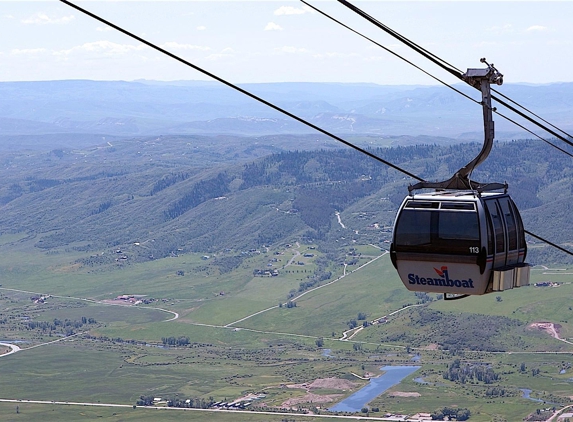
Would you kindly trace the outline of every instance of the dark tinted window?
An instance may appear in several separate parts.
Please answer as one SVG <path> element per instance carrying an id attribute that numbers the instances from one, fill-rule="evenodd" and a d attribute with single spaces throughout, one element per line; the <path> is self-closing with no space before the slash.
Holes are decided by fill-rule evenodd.
<path id="1" fill-rule="evenodd" d="M 513 210 L 510 206 L 509 202 L 509 198 L 500 198 L 499 201 L 503 215 L 504 215 L 508 233 L 508 250 L 517 250 L 518 243 L 517 240 L 517 226 Z"/>
<path id="2" fill-rule="evenodd" d="M 468 202 L 469 203 L 463 202 L 442 202 L 441 205 L 441 209 L 462 210 L 475 210 L 475 208 L 474 203 Z"/>
<path id="3" fill-rule="evenodd" d="M 463 254 L 471 254 L 470 248 L 481 247 L 480 241 L 478 217 L 477 212 L 453 211 L 425 211 L 404 209 L 399 218 L 395 230 L 396 238 L 395 243 L 397 251 L 404 251 L 434 253 Z"/>
<path id="4" fill-rule="evenodd" d="M 466 240 L 479 241 L 479 229 L 477 213 L 471 212 L 456 212 L 442 211 L 439 212 L 438 227 L 438 238 L 445 240 L 449 240 L 453 239 L 460 240 Z"/>
<path id="5" fill-rule="evenodd" d="M 429 211 L 420 211 L 404 210 L 400 216 L 396 228 L 397 244 L 407 246 L 429 245 L 431 241 L 431 234 L 430 230 L 431 226 L 431 217 L 433 213 Z"/>
<path id="6" fill-rule="evenodd" d="M 517 229 L 518 247 L 519 249 L 524 248 L 526 248 L 524 229 L 522 221 L 517 208 L 513 202 L 512 200 L 510 204 L 512 210 L 515 217 Z"/>
<path id="7" fill-rule="evenodd" d="M 493 231 L 492 222 L 491 218 L 488 213 L 486 213 L 487 239 L 487 254 L 490 255 L 495 253 L 494 248 L 494 238 Z"/>
<path id="8" fill-rule="evenodd" d="M 440 205 L 440 203 L 439 202 L 429 201 L 416 201 L 412 200 L 407 202 L 406 207 L 407 208 L 431 208 L 438 209 Z"/>
<path id="9" fill-rule="evenodd" d="M 505 243 L 503 224 L 497 205 L 497 201 L 493 200 L 485 201 L 486 206 L 492 222 L 494 231 L 496 249 L 495 253 L 501 253 L 505 251 Z"/>

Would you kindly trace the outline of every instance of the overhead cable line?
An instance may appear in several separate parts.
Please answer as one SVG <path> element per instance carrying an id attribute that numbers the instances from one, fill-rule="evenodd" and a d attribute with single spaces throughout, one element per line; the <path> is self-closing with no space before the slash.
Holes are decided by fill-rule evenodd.
<path id="1" fill-rule="evenodd" d="M 395 31 L 390 28 L 351 3 L 346 0 L 337 0 L 337 1 L 373 24 L 395 38 L 408 46 L 457 78 L 465 82 L 464 75 L 461 71 L 437 56 Z M 510 105 L 498 97 L 494 95 L 490 97 L 530 122 L 571 146 L 573 146 L 573 142 L 565 138 L 551 129 Z M 514 101 L 510 100 L 515 104 L 526 110 L 528 110 Z M 566 133 L 562 129 L 557 130 Z M 300 1 L 307 4 L 304 0 Z M 358 32 L 353 30 L 353 32 Z"/>
<path id="2" fill-rule="evenodd" d="M 388 166 L 419 181 L 423 181 L 423 179 L 405 170 L 400 167 L 385 160 L 368 151 L 357 146 L 317 126 L 243 89 L 210 72 L 209 72 L 150 42 L 112 23 L 101 17 L 66 0 L 58 0 L 61 2 L 73 8 L 86 15 L 91 17 L 144 44 L 184 64 L 246 95 L 286 115 L 326 135 Z M 568 251 L 558 246 L 555 247 L 573 256 L 573 252 Z M 529 232 L 527 233 L 541 240 L 545 241 L 544 239 Z M 549 245 L 554 245 L 550 242 L 546 241 Z"/>
<path id="3" fill-rule="evenodd" d="M 552 143 L 521 124 L 514 120 L 497 111 L 498 110 L 493 110 L 496 114 L 512 123 L 529 133 L 563 153 L 573 158 L 573 153 L 570 152 Z"/>
<path id="4" fill-rule="evenodd" d="M 391 35 L 404 43 L 433 62 L 461 80 L 465 82 L 461 71 L 413 42 L 409 40 L 380 22 L 345 0 L 338 0 L 338 1 Z M 324 16 L 384 49 L 386 51 L 410 64 L 441 83 L 451 88 L 465 97 L 479 104 L 479 102 L 432 75 L 393 51 L 389 49 L 317 8 L 303 0 L 299 0 L 303 3 Z M 494 109 L 493 111 L 497 114 L 521 128 L 537 137 L 562 152 L 572 157 L 573 155 L 567 151 L 553 144 L 517 122 L 498 112 Z M 567 250 L 561 247 L 556 244 L 525 230 L 526 233 L 568 254 L 573 256 L 573 252 Z M 532 114 L 568 136 L 570 135 L 553 125 L 498 91 L 493 90 L 508 100 Z M 503 101 L 494 96 L 491 97 L 518 114 L 533 122 L 534 121 L 530 118 Z M 534 122 L 536 124 L 567 143 L 572 145 L 569 141 L 563 138 L 554 132 L 544 127 L 538 123 Z"/>
<path id="5" fill-rule="evenodd" d="M 440 83 L 444 85 L 477 104 L 481 103 L 470 96 L 459 90 L 433 75 L 404 57 L 390 49 L 363 34 L 326 13 L 314 6 L 304 0 L 299 0 L 303 3 L 314 10 L 354 33 L 371 42 L 383 49 L 389 53 L 400 59 L 424 73 Z"/>
<path id="6" fill-rule="evenodd" d="M 387 26 L 357 7 L 345 0 L 338 0 L 338 2 L 344 5 L 365 19 L 376 25 L 378 27 L 395 38 L 399 40 L 417 52 L 455 76 L 461 79 L 463 74 L 463 72 L 455 67 L 407 38 Z"/>
<path id="7" fill-rule="evenodd" d="M 409 64 L 437 81 L 447 87 L 477 104 L 481 103 L 463 92 L 433 75 L 404 57 L 390 49 L 342 22 L 304 0 L 299 0 L 304 4 L 331 20 L 354 33 L 378 46 L 398 58 Z M 533 135 L 546 143 L 573 158 L 573 154 L 563 149 L 547 140 L 529 129 L 494 109 L 493 112 Z M 560 130 L 534 113 L 522 106 L 521 107 L 532 114 L 559 130 Z M 500 95 L 519 106 L 519 105 L 508 97 L 500 93 Z M 491 89 L 494 91 L 499 93 L 496 89 Z M 395 30 L 391 32 L 395 35 Z"/>
<path id="8" fill-rule="evenodd" d="M 573 139 L 573 135 L 572 135 L 557 127 L 532 111 L 521 105 L 516 102 L 507 96 L 493 88 L 491 90 L 497 93 L 509 101 L 513 103 L 536 117 L 549 125 L 555 129 L 558 130 L 569 137 Z"/>
<path id="9" fill-rule="evenodd" d="M 570 251 L 550 241 L 539 236 L 534 234 L 527 230 L 524 230 L 525 233 L 556 248 L 562 251 L 563 252 L 573 256 L 573 252 Z"/>
<path id="10" fill-rule="evenodd" d="M 534 124 L 546 131 L 555 137 L 561 140 L 571 146 L 573 146 L 573 142 L 565 138 L 557 133 L 551 129 L 536 121 L 534 119 L 512 106 L 508 103 L 500 99 L 499 97 L 492 95 L 492 98 L 512 111 Z M 564 131 L 558 129 L 562 132 Z M 525 107 L 519 106 L 523 108 Z"/>
<path id="11" fill-rule="evenodd" d="M 251 98 L 260 102 L 271 108 L 284 114 L 301 123 L 342 143 L 410 177 L 419 181 L 423 181 L 423 179 L 396 165 L 383 159 L 369 151 L 339 137 L 326 130 L 321 128 L 294 114 L 222 78 L 170 52 L 142 38 L 79 6 L 66 0 L 59 0 L 63 3 L 93 18 L 140 42 L 192 68 Z"/>

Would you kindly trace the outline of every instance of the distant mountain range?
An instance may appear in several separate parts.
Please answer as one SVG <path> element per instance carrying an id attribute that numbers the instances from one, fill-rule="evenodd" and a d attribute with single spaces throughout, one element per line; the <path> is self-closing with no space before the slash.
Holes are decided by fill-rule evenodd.
<path id="1" fill-rule="evenodd" d="M 41 146 L 50 141 L 50 147 L 71 147 L 102 142 L 102 136 L 126 137 L 156 135 L 195 134 L 217 135 L 226 134 L 249 136 L 313 133 L 312 129 L 237 92 L 216 82 L 192 81 L 159 82 L 155 81 L 110 81 L 64 80 L 65 81 L 0 82 L 0 144 L 3 149 L 12 149 L 16 146 Z M 483 136 L 480 106 L 446 87 L 438 86 L 384 86 L 372 84 L 312 83 L 268 83 L 241 85 L 247 90 L 321 127 L 339 134 L 363 134 L 384 136 L 421 135 L 450 138 L 456 141 L 481 140 Z M 573 110 L 573 82 L 544 85 L 527 85 L 509 84 L 499 87 L 500 91 L 565 130 L 573 130 L 573 122 L 570 118 Z M 496 120 L 497 140 L 532 137 L 498 116 Z M 455 86 L 478 100 L 479 93 L 466 86 Z M 50 139 L 42 135 L 67 135 Z M 500 108 L 500 112 L 513 116 Z"/>

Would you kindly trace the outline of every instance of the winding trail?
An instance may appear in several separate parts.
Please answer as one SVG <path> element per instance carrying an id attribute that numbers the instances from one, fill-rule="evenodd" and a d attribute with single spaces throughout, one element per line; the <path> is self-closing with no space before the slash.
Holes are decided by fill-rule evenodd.
<path id="1" fill-rule="evenodd" d="M 558 416 L 558 415 L 562 413 L 566 410 L 570 408 L 573 408 L 573 405 L 568 405 L 556 410 L 555 411 L 545 422 L 553 422 Z M 560 419 L 559 417 L 558 419 Z"/>
<path id="2" fill-rule="evenodd" d="M 59 338 L 50 342 L 42 343 L 32 346 L 25 348 L 20 348 L 19 352 L 20 351 L 24 351 L 48 345 L 58 342 L 66 340 L 76 336 L 83 333 L 84 332 L 79 332 L 81 333 L 76 333 L 69 336 Z"/>
<path id="3" fill-rule="evenodd" d="M 347 227 L 342 223 L 340 215 L 340 212 L 336 211 L 335 214 L 337 218 L 338 222 L 341 227 L 345 229 Z"/>
<path id="4" fill-rule="evenodd" d="M 177 312 L 157 307 L 137 306 L 131 306 L 122 304 L 110 303 L 87 298 L 83 298 L 67 296 L 55 295 L 48 295 L 54 298 L 85 301 L 90 303 L 111 306 L 121 306 L 132 309 L 150 309 L 157 310 L 174 315 L 163 322 L 170 322 L 178 319 L 179 315 Z M 77 333 L 51 341 L 34 345 L 34 346 L 23 348 L 11 343 L 4 343 L 0 342 L 0 346 L 4 346 L 12 349 L 7 353 L 0 355 L 0 358 L 8 356 L 15 353 L 32 349 L 48 345 L 65 340 L 83 333 L 82 331 Z M 0 290 L 12 291 L 14 292 L 38 295 L 44 295 L 44 293 L 35 292 L 17 289 L 0 287 Z"/>
<path id="5" fill-rule="evenodd" d="M 423 306 L 426 304 L 413 304 L 415 305 L 410 305 L 399 309 L 381 317 L 375 318 L 374 320 L 370 321 L 370 325 L 378 324 L 382 320 L 408 309 L 414 307 Z M 358 326 L 343 332 L 343 336 L 338 340 L 343 341 L 349 341 L 357 334 L 365 328 L 364 326 Z M 349 336 L 347 334 L 351 332 L 354 332 Z"/>
<path id="6" fill-rule="evenodd" d="M 216 418 L 215 414 L 221 414 L 223 413 L 230 414 L 234 413 L 246 415 L 258 414 L 262 415 L 281 416 L 287 416 L 290 421 L 291 416 L 300 419 L 315 419 L 319 418 L 330 419 L 363 420 L 386 421 L 396 421 L 397 419 L 393 418 L 357 415 L 348 416 L 344 415 L 331 415 L 307 413 L 277 412 L 248 410 L 214 409 L 183 408 L 177 407 L 145 406 L 137 406 L 137 409 L 145 409 L 169 412 L 192 412 L 205 414 L 205 419 L 212 417 Z M 104 407 L 133 409 L 133 404 L 102 403 L 57 401 L 16 399 L 7 399 L 3 398 L 0 402 L 20 404 L 25 403 L 33 404 L 50 405 L 79 406 Z M 214 415 L 206 416 L 210 413 Z"/>
<path id="7" fill-rule="evenodd" d="M 279 307 L 280 306 L 276 305 L 253 313 L 233 322 L 223 325 L 189 322 L 190 325 L 200 326 L 212 328 L 242 330 L 255 333 L 281 335 L 305 338 L 317 338 L 316 336 L 282 332 L 259 330 L 241 327 L 235 327 L 234 325 Z M 172 314 L 172 317 L 162 322 L 170 322 L 176 320 L 180 317 L 177 312 L 157 307 L 135 306 L 127 306 L 123 304 L 110 303 L 87 298 L 81 298 L 68 296 L 50 295 L 55 298 L 79 300 L 97 304 L 113 306 L 123 306 L 128 308 L 147 309 L 152 309 Z M 308 294 L 322 288 L 326 287 L 339 281 L 348 275 L 360 270 L 366 266 L 388 254 L 389 252 L 380 248 L 384 253 L 374 258 L 353 270 L 347 273 L 345 268 L 344 274 L 326 284 L 318 286 L 302 293 L 291 300 L 295 301 Z M 0 357 L 4 357 L 18 352 L 40 347 L 62 341 L 83 333 L 77 333 L 71 336 L 64 337 L 48 342 L 39 344 L 26 348 L 21 348 L 15 344 L 7 343 L 0 343 L 0 345 L 10 348 L 9 352 L 2 355 Z M 405 348 L 405 346 L 383 343 L 384 344 L 352 340 L 352 338 L 365 328 L 360 326 L 344 332 L 341 338 L 331 340 L 340 341 L 356 342 L 363 344 L 382 345 L 399 348 Z M 545 351 L 501 351 L 499 352 L 491 352 L 498 354 L 570 354 L 570 351 L 565 352 Z M 424 306 L 424 304 L 414 304 L 399 309 L 379 318 L 372 320 L 370 324 L 377 324 L 389 317 L 413 307 Z M 573 343 L 560 337 L 552 323 L 544 323 L 552 325 L 545 330 L 555 339 L 569 344 Z M 23 290 L 0 287 L 0 290 L 4 290 L 30 294 L 42 295 L 40 293 Z M 301 247 L 297 242 L 297 248 Z M 298 252 L 294 247 L 293 251 Z M 298 253 L 293 259 L 301 253 Z"/>
<path id="8" fill-rule="evenodd" d="M 152 309 L 157 310 L 168 313 L 172 314 L 173 316 L 172 318 L 162 321 L 164 322 L 168 322 L 176 320 L 179 318 L 179 313 L 177 313 L 177 312 L 165 309 L 156 307 L 151 307 L 143 306 L 138 308 L 147 309 Z"/>
<path id="9" fill-rule="evenodd" d="M 308 294 L 315 291 L 320 289 L 331 285 L 339 281 L 348 275 L 353 273 L 363 268 L 382 257 L 389 253 L 385 251 L 384 253 L 376 257 L 357 268 L 349 272 L 344 271 L 344 274 L 340 276 L 334 280 L 327 283 L 306 291 L 297 296 L 290 300 L 295 301 Z M 223 327 L 230 327 L 238 323 L 246 320 L 271 310 L 279 307 L 279 305 L 275 305 L 266 309 L 261 310 L 247 316 L 236 321 L 227 324 Z"/>
<path id="10" fill-rule="evenodd" d="M 555 326 L 555 324 L 550 322 L 534 322 L 529 325 L 529 327 L 534 328 L 536 328 L 547 333 L 552 337 L 557 340 L 561 341 L 565 343 L 573 345 L 573 342 L 571 342 L 567 340 L 560 337 L 558 330 Z"/>
<path id="11" fill-rule="evenodd" d="M 300 249 L 300 245 L 299 242 L 296 242 L 296 248 L 292 248 L 293 252 L 294 252 L 294 256 L 289 260 L 287 264 L 285 264 L 283 268 L 285 268 L 288 266 L 293 265 L 294 260 L 299 256 L 301 255 L 298 249 Z"/>
<path id="12" fill-rule="evenodd" d="M 10 351 L 4 354 L 2 354 L 1 353 L 0 358 L 5 357 L 9 355 L 13 354 L 21 350 L 22 349 L 18 346 L 14 344 L 8 343 L 0 342 L 0 346 L 2 346 L 10 348 Z"/>
<path id="13" fill-rule="evenodd" d="M 69 339 L 83 333 L 76 333 L 69 336 L 59 338 L 55 340 L 43 343 L 38 344 L 25 348 L 20 348 L 19 346 L 9 343 L 0 343 L 0 346 L 6 346 L 12 349 L 7 353 L 0 355 L 0 358 L 19 352 L 33 349 Z"/>
<path id="14" fill-rule="evenodd" d="M 78 300 L 96 304 L 111 306 L 121 306 L 126 307 L 132 309 L 151 309 L 158 310 L 163 312 L 172 314 L 173 317 L 164 321 L 167 322 L 175 320 L 179 318 L 179 314 L 177 312 L 157 307 L 139 306 L 132 306 L 124 304 L 114 303 L 109 303 L 109 302 L 86 298 L 49 294 L 49 296 L 56 298 L 63 299 Z M 16 289 L 0 287 L 0 290 L 12 291 L 22 293 L 38 295 L 44 295 L 44 293 L 35 292 Z"/>

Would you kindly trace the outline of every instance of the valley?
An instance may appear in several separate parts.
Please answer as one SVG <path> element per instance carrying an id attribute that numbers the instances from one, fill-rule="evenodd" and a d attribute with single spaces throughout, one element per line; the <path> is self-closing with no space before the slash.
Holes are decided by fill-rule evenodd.
<path id="1" fill-rule="evenodd" d="M 331 150 L 285 152 L 237 161 L 208 148 L 188 156 L 169 152 L 194 145 L 195 137 L 122 141 L 84 153 L 77 151 L 4 153 L 2 233 L 0 237 L 0 341 L 4 344 L 0 361 L 0 398 L 19 401 L 19 416 L 31 419 L 42 413 L 78 418 L 83 414 L 115 420 L 156 418 L 148 406 L 206 410 L 247 397 L 241 404 L 217 410 L 217 420 L 310 420 L 335 415 L 325 409 L 364 386 L 386 366 L 418 365 L 420 369 L 370 402 L 363 417 L 428 414 L 453 404 L 471 410 L 471 421 L 511 420 L 571 404 L 573 328 L 571 261 L 529 238 L 533 285 L 500 293 L 445 303 L 438 295 L 415 294 L 404 289 L 387 255 L 394 213 L 406 190 L 402 177 L 347 151 Z M 531 141 L 495 144 L 492 161 L 484 166 L 480 178 L 505 178 L 520 195 L 517 199 L 527 226 L 566 246 L 570 235 L 563 228 L 571 195 L 569 166 Z M 379 153 L 416 171 L 446 173 L 465 159 L 466 148 L 425 146 L 377 149 Z M 1 402 L 0 420 L 11 420 L 15 402 Z M 519 155 L 525 164 L 509 171 L 504 158 Z M 126 408 L 89 407 L 72 403 L 117 404 Z M 253 141 L 243 140 L 231 154 L 238 155 Z M 547 154 L 551 172 L 543 160 L 527 160 Z M 487 379 L 476 375 L 479 368 L 490 371 Z M 535 401 L 524 397 L 522 389 L 529 389 Z M 552 212 L 551 220 L 542 217 L 542 212 Z M 177 417 L 167 413 L 161 413 L 164 420 Z"/>

